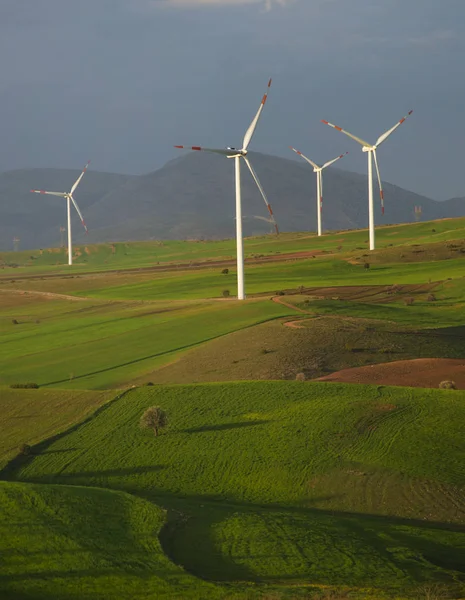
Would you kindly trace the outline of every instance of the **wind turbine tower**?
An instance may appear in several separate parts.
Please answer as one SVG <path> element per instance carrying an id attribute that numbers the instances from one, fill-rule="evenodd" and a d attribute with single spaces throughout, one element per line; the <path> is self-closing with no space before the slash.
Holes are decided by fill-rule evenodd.
<path id="1" fill-rule="evenodd" d="M 235 167 L 236 214 L 236 236 L 237 258 L 237 273 L 238 291 L 237 296 L 238 300 L 245 300 L 244 271 L 244 257 L 243 244 L 242 221 L 241 176 L 241 159 L 243 159 L 249 170 L 255 182 L 266 205 L 277 235 L 279 232 L 272 210 L 262 186 L 248 156 L 248 148 L 254 134 L 262 112 L 265 105 L 272 80 L 270 79 L 268 83 L 268 87 L 263 97 L 259 108 L 255 116 L 245 134 L 241 149 L 230 147 L 223 149 L 219 149 L 205 148 L 198 146 L 187 147 L 183 146 L 175 146 L 176 148 L 210 152 L 222 155 L 227 158 L 234 159 Z"/>
<path id="2" fill-rule="evenodd" d="M 374 145 L 371 144 L 341 128 L 325 120 L 322 120 L 323 123 L 343 133 L 358 143 L 362 146 L 362 151 L 367 153 L 368 159 L 368 194 L 369 216 L 369 234 L 370 250 L 375 250 L 375 244 L 374 210 L 373 201 L 373 160 L 376 169 L 379 187 L 382 213 L 384 216 L 384 196 L 376 152 L 379 146 L 411 115 L 413 111 L 412 110 L 390 129 L 380 136 Z"/>
<path id="3" fill-rule="evenodd" d="M 32 189 L 31 192 L 38 193 L 44 195 L 51 195 L 60 197 L 66 199 L 67 203 L 67 220 L 68 242 L 68 264 L 72 266 L 72 244 L 71 221 L 71 204 L 72 202 L 81 220 L 83 226 L 87 234 L 88 231 L 81 212 L 73 196 L 74 193 L 86 171 L 90 162 L 89 160 L 88 162 L 73 185 L 70 192 L 54 192 Z"/>

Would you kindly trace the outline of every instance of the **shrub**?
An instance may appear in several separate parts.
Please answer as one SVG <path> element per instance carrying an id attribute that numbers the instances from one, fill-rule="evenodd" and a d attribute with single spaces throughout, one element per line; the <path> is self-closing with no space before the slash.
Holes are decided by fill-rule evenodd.
<path id="1" fill-rule="evenodd" d="M 19 454 L 22 455 L 26 456 L 30 454 L 31 452 L 31 447 L 29 444 L 25 444 L 25 443 L 21 445 L 19 449 Z"/>
<path id="2" fill-rule="evenodd" d="M 364 265 L 364 269 L 368 270 L 369 268 L 370 270 L 370 264 L 367 262 L 365 262 Z"/>
<path id="3" fill-rule="evenodd" d="M 140 428 L 146 428 L 153 429 L 155 436 L 158 436 L 159 430 L 166 427 L 168 422 L 166 413 L 160 406 L 154 406 L 147 409 L 143 414 L 140 420 Z"/>
<path id="4" fill-rule="evenodd" d="M 149 381 L 150 382 L 148 382 L 144 385 L 149 386 L 154 386 L 154 383 Z"/>
<path id="5" fill-rule="evenodd" d="M 39 385 L 36 383 L 17 383 L 15 384 L 11 384 L 10 387 L 12 389 L 38 389 Z"/>
<path id="6" fill-rule="evenodd" d="M 427 298 L 428 303 L 429 302 L 433 302 L 436 301 L 436 298 L 434 294 L 429 294 Z"/>
<path id="7" fill-rule="evenodd" d="M 406 306 L 410 306 L 414 304 L 414 300 L 415 301 L 413 297 L 408 297 L 404 299 L 404 303 Z"/>
<path id="8" fill-rule="evenodd" d="M 13 325 L 17 325 L 19 324 L 17 320 L 18 319 L 12 319 L 12 323 Z"/>
<path id="9" fill-rule="evenodd" d="M 306 379 L 306 375 L 302 372 L 298 373 L 297 372 L 295 379 L 297 381 L 305 381 Z"/>
<path id="10" fill-rule="evenodd" d="M 229 269 L 227 268 L 224 269 L 220 272 L 224 275 L 228 275 L 229 273 Z"/>
<path id="11" fill-rule="evenodd" d="M 230 290 L 223 290 L 222 294 L 223 298 L 224 296 L 225 298 L 230 296 Z"/>
<path id="12" fill-rule="evenodd" d="M 280 296 L 284 296 L 285 294 L 285 292 L 281 290 L 282 291 L 276 291 L 276 295 Z"/>
<path id="13" fill-rule="evenodd" d="M 455 382 L 450 380 L 444 380 L 446 381 L 442 381 L 439 385 L 439 389 L 448 389 L 457 390 L 457 386 Z"/>

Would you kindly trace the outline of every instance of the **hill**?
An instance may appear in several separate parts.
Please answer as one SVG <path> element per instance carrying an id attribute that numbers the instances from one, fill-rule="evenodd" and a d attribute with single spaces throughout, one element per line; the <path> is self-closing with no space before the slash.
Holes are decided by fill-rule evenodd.
<path id="1" fill-rule="evenodd" d="M 440 582 L 458 595 L 463 589 L 465 550 L 463 529 L 465 470 L 462 424 L 465 417 L 464 392 L 293 382 L 247 382 L 223 384 L 145 387 L 133 390 L 100 411 L 95 417 L 54 442 L 42 445 L 31 457 L 10 464 L 3 476 L 25 482 L 95 486 L 128 492 L 149 499 L 169 510 L 169 528 L 160 534 L 164 551 L 189 572 L 208 580 L 279 584 L 283 587 L 304 585 L 343 586 L 371 591 L 377 599 L 381 590 L 395 597 L 411 594 L 422 582 Z M 151 431 L 139 429 L 138 420 L 146 407 L 161 403 L 169 413 L 170 428 L 156 439 Z"/>
<path id="2" fill-rule="evenodd" d="M 191 152 L 171 161 L 159 170 L 140 176 L 117 175 L 89 170 L 76 195 L 89 227 L 89 236 L 85 235 L 75 218 L 74 238 L 81 244 L 108 241 L 161 239 L 218 239 L 235 236 L 234 171 L 232 162 L 213 154 Z M 59 225 L 65 225 L 65 209 L 59 209 L 59 200 L 48 197 L 33 197 L 29 191 L 31 187 L 59 190 L 67 190 L 77 176 L 78 170 L 30 169 L 0 173 L 0 211 L 2 218 L 0 229 L 0 250 L 12 249 L 13 236 L 19 236 L 21 249 L 58 246 L 60 240 Z M 313 172 L 304 162 L 251 152 L 251 158 L 267 193 L 282 231 L 314 230 L 316 226 L 315 203 L 315 180 Z M 365 227 L 367 223 L 367 177 L 331 167 L 325 177 L 325 203 L 323 215 L 324 229 L 337 230 Z M 375 208 L 377 222 L 387 224 L 414 221 L 414 206 L 422 206 L 424 220 L 465 215 L 465 204 L 459 198 L 440 203 L 385 182 L 386 214 L 382 217 L 378 201 Z M 259 235 L 272 230 L 264 218 L 268 213 L 249 173 L 243 169 L 243 200 L 244 230 L 246 235 Z"/>
<path id="3" fill-rule="evenodd" d="M 79 175 L 81 169 L 23 169 L 0 173 L 0 250 L 13 250 L 13 237 L 20 237 L 20 248 L 58 247 L 60 243 L 60 226 L 66 226 L 66 208 L 64 200 L 50 196 L 38 196 L 30 193 L 31 188 L 55 191 L 68 191 Z M 101 199 L 104 195 L 128 181 L 131 177 L 124 175 L 97 172 L 89 169 L 76 194 L 76 199 L 86 219 L 91 206 Z M 75 211 L 72 216 L 73 222 L 73 235 L 78 233 L 78 228 L 82 227 Z"/>
<path id="4" fill-rule="evenodd" d="M 158 598 L 203 598 L 222 599 L 230 597 L 224 589 L 197 579 L 169 560 L 162 550 L 157 535 L 165 521 L 165 512 L 152 503 L 120 492 L 64 486 L 48 486 L 0 483 L 0 529 L 2 533 L 1 547 L 9 550 L 3 554 L 0 582 L 0 597 L 10 600 L 65 598 L 69 600 L 93 599 L 98 600 Z"/>

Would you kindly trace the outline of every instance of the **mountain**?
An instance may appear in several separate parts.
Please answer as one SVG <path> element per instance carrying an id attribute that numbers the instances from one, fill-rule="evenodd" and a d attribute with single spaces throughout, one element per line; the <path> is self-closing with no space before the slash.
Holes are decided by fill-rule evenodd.
<path id="1" fill-rule="evenodd" d="M 23 169 L 0 173 L 0 250 L 12 250 L 13 237 L 19 237 L 21 249 L 54 246 L 58 246 L 60 242 L 60 226 L 66 226 L 66 200 L 48 195 L 39 196 L 30 192 L 31 188 L 55 191 L 68 191 L 81 172 L 79 170 L 55 169 Z M 118 188 L 132 178 L 129 176 L 97 172 L 89 170 L 86 174 L 75 195 L 76 200 L 85 217 L 92 206 L 113 190 Z M 77 237 L 81 224 L 73 207 L 73 237 Z"/>
<path id="2" fill-rule="evenodd" d="M 85 236 L 73 214 L 73 237 L 79 242 L 156 239 L 224 238 L 235 236 L 234 162 L 213 154 L 191 152 L 173 160 L 157 171 L 142 176 L 129 176 L 89 171 L 75 195 L 89 227 L 89 236 Z M 57 245 L 59 241 L 59 225 L 65 225 L 65 209 L 59 210 L 59 199 L 29 194 L 31 186 L 67 190 L 78 175 L 75 171 L 37 169 L 0 173 L 0 249 L 11 249 L 13 236 L 21 237 L 21 248 Z M 252 152 L 250 157 L 266 191 L 281 231 L 316 230 L 315 175 L 305 163 Z M 347 229 L 367 226 L 367 176 L 330 167 L 325 173 L 323 224 L 326 229 Z M 422 206 L 422 220 L 465 215 L 465 199 L 456 198 L 445 202 L 438 202 L 385 182 L 386 215 L 382 218 L 379 202 L 375 200 L 376 223 L 413 222 L 415 206 Z M 266 208 L 244 163 L 242 171 L 244 230 L 245 235 L 258 235 L 271 231 L 271 225 L 262 218 L 267 216 Z"/>

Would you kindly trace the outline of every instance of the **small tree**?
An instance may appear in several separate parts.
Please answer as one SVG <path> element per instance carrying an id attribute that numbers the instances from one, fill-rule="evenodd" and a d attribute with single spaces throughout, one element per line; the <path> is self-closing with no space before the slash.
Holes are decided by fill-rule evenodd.
<path id="1" fill-rule="evenodd" d="M 224 269 L 220 272 L 224 275 L 228 275 L 229 273 L 229 269 L 227 268 Z"/>
<path id="2" fill-rule="evenodd" d="M 455 382 L 450 380 L 444 380 L 446 381 L 442 381 L 439 385 L 439 389 L 448 389 L 457 390 L 457 386 Z"/>
<path id="3" fill-rule="evenodd" d="M 161 407 L 157 406 L 154 406 L 147 409 L 142 416 L 140 420 L 140 427 L 143 428 L 153 429 L 155 436 L 158 436 L 159 430 L 167 426 L 167 416 L 165 411 Z"/>
<path id="4" fill-rule="evenodd" d="M 369 270 L 370 268 L 370 264 L 367 262 L 364 263 L 364 268 L 365 270 Z"/>
<path id="5" fill-rule="evenodd" d="M 20 446 L 19 451 L 20 455 L 22 455 L 26 456 L 30 454 L 31 450 L 31 446 L 28 444 L 25 443 Z"/>
<path id="6" fill-rule="evenodd" d="M 223 290 L 222 295 L 222 296 L 226 298 L 230 296 L 230 290 Z"/>

